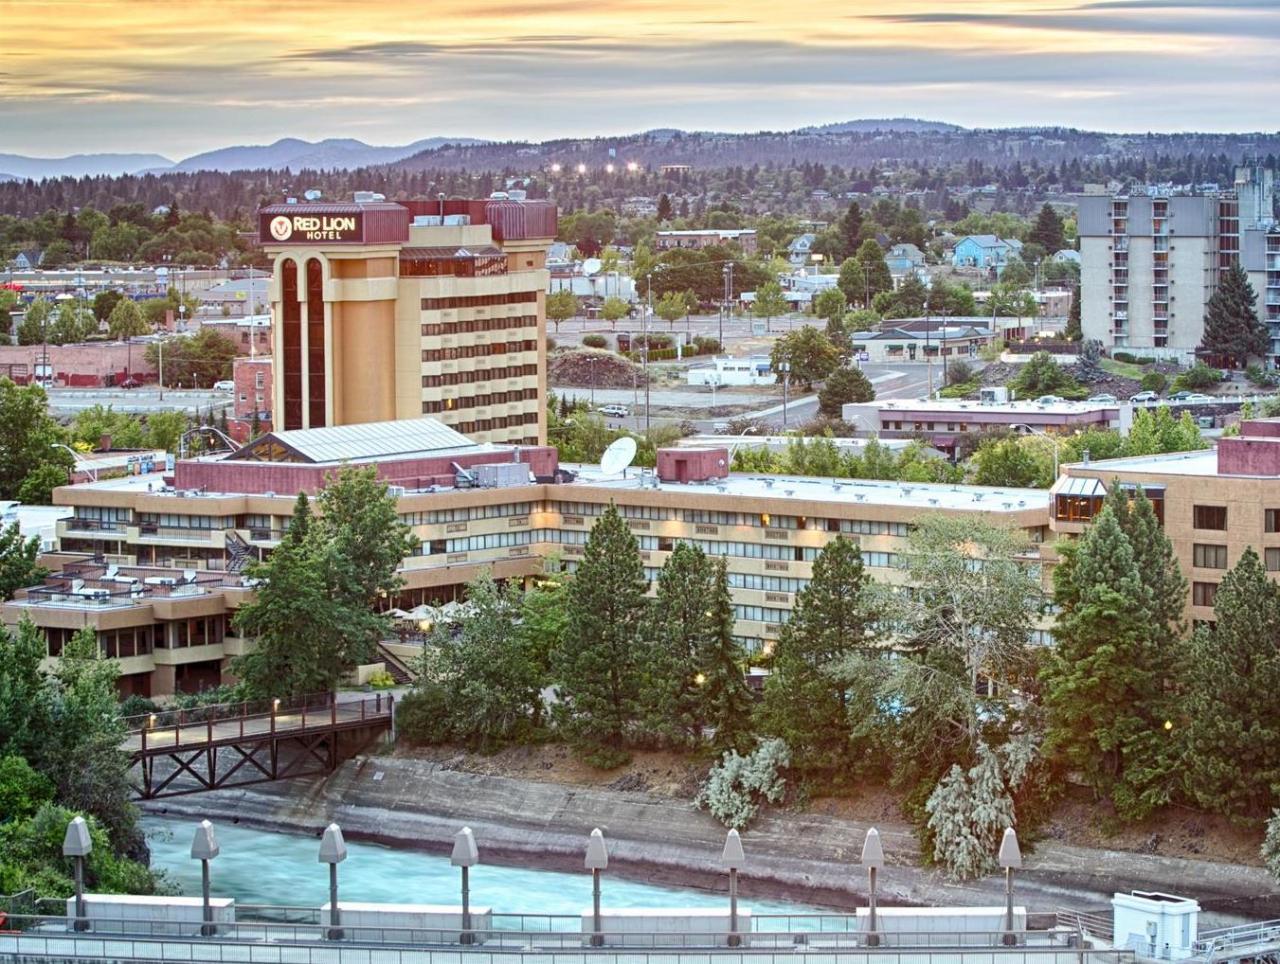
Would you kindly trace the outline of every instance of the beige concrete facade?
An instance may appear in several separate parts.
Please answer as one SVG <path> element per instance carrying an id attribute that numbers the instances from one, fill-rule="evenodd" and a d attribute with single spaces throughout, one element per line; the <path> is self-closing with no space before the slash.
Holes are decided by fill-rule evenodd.
<path id="1" fill-rule="evenodd" d="M 263 245 L 274 261 L 268 296 L 271 303 L 274 365 L 272 421 L 280 429 L 313 428 L 432 416 L 479 441 L 537 443 L 546 439 L 545 413 L 540 399 L 545 396 L 545 251 L 553 238 L 519 238 L 496 241 L 490 224 L 412 224 L 405 240 L 354 243 L 349 240 L 312 243 L 279 242 L 264 236 Z"/>
<path id="2" fill-rule="evenodd" d="M 1047 534 L 1045 492 L 813 479 L 777 479 L 776 483 L 735 477 L 720 485 L 670 484 L 643 487 L 636 479 L 407 493 L 399 498 L 399 514 L 421 541 L 420 553 L 403 560 L 400 608 L 457 598 L 467 583 L 488 569 L 496 578 L 522 580 L 542 572 L 550 556 L 576 568 L 592 526 L 611 502 L 619 507 L 637 541 L 650 585 L 678 541 L 690 541 L 727 560 L 739 639 L 750 650 L 769 649 L 810 577 L 817 552 L 840 533 L 860 544 L 869 574 L 890 584 L 901 580 L 900 559 L 912 524 L 925 512 L 972 515 L 1029 532 L 1036 551 Z M 117 595 L 104 604 L 45 603 L 27 593 L 4 607 L 4 621 L 14 624 L 25 613 L 41 627 L 75 629 L 92 624 L 104 635 L 123 626 L 139 627 L 136 644 L 130 636 L 127 686 L 157 696 L 182 683 L 184 665 L 189 679 L 207 679 L 211 671 L 227 678 L 230 657 L 247 645 L 233 633 L 231 617 L 251 593 L 234 574 L 226 574 L 228 538 L 240 538 L 261 555 L 277 545 L 295 505 L 293 495 L 179 495 L 90 486 L 60 488 L 56 500 L 75 508 L 77 515 L 59 524 L 60 546 L 69 553 L 100 554 L 103 565 L 164 567 L 138 576 L 190 567 L 206 580 L 193 595 L 158 598 Z"/>

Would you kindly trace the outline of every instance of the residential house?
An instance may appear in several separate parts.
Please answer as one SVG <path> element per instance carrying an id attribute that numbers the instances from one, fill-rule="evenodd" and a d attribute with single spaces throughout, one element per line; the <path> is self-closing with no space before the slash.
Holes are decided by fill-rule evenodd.
<path id="1" fill-rule="evenodd" d="M 791 264 L 800 267 L 809 264 L 813 245 L 817 237 L 815 233 L 804 233 L 792 240 L 788 246 L 788 259 Z"/>
<path id="2" fill-rule="evenodd" d="M 43 259 L 43 251 L 38 248 L 30 249 L 19 251 L 15 258 L 13 263 L 15 270 L 28 271 L 33 270 L 39 267 Z"/>
<path id="3" fill-rule="evenodd" d="M 963 238 L 956 243 L 951 263 L 956 267 L 973 267 L 1001 269 L 1011 257 L 1019 256 L 1022 247 L 1021 242 L 1014 239 L 1003 239 L 995 235 L 971 235 Z"/>

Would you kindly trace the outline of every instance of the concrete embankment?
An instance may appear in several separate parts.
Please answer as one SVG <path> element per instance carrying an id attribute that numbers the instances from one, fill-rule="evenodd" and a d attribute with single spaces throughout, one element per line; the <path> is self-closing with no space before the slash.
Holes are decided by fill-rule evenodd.
<path id="1" fill-rule="evenodd" d="M 723 889 L 719 858 L 725 828 L 687 802 L 658 795 L 514 779 L 449 770 L 434 762 L 394 757 L 356 757 L 326 779 L 286 781 L 188 796 L 146 804 L 147 811 L 238 822 L 283 831 L 316 833 L 333 820 L 350 836 L 439 853 L 448 852 L 454 832 L 465 823 L 473 828 L 486 861 L 547 869 L 581 870 L 585 838 L 593 827 L 601 827 L 610 841 L 610 870 L 652 883 Z M 1262 868 L 1076 847 L 1049 840 L 1038 843 L 1017 879 L 1018 900 L 1034 911 L 1107 907 L 1114 891 L 1154 890 L 1196 897 L 1220 919 L 1280 917 L 1280 890 Z M 743 837 L 749 861 L 742 892 L 847 908 L 864 900 L 866 882 L 857 865 L 866 826 L 828 816 L 789 812 L 760 818 Z M 1002 904 L 1004 882 L 998 878 L 955 884 L 936 870 L 921 867 L 918 843 L 908 831 L 880 828 L 889 865 L 880 876 L 880 894 L 889 904 Z"/>

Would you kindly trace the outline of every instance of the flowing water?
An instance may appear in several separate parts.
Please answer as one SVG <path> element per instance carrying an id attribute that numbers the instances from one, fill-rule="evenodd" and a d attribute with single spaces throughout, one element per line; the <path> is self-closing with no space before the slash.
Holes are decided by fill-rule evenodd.
<path id="1" fill-rule="evenodd" d="M 319 839 L 313 836 L 260 830 L 218 822 L 215 829 L 221 853 L 211 864 L 211 893 L 244 903 L 318 907 L 328 899 L 328 867 L 318 862 Z M 364 842 L 348 841 L 348 857 L 339 870 L 340 895 L 346 901 L 437 904 L 456 904 L 459 900 L 459 874 L 446 857 Z M 471 903 L 505 913 L 577 914 L 591 907 L 591 877 L 587 871 L 577 874 L 483 864 L 483 841 L 479 841 L 482 864 L 472 869 L 470 876 Z M 153 868 L 162 869 L 189 895 L 200 894 L 200 864 L 189 856 L 195 821 L 147 817 L 143 821 L 151 849 Z M 603 904 L 609 908 L 724 907 L 728 896 L 704 891 L 649 885 L 605 873 L 603 884 Z M 743 899 L 756 913 L 804 913 L 816 910 L 797 903 Z"/>

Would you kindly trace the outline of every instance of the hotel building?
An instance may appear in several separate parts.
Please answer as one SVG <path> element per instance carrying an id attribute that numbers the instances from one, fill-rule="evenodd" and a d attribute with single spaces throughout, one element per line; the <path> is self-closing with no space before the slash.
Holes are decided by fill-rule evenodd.
<path id="1" fill-rule="evenodd" d="M 1188 583 L 1187 618 L 1196 622 L 1213 621 L 1213 603 L 1219 581 L 1249 546 L 1255 549 L 1269 572 L 1280 574 L 1280 420 L 1243 421 L 1240 436 L 1220 438 L 1216 449 L 1068 464 L 1052 489 L 1051 530 L 1056 536 L 1077 537 L 1101 508 L 1107 489 L 1117 483 L 1132 490 L 1140 487 L 1151 500 Z"/>
<path id="2" fill-rule="evenodd" d="M 430 417 L 407 421 L 268 433 L 228 457 L 178 460 L 172 476 L 137 476 L 57 489 L 54 500 L 74 513 L 58 524 L 58 550 L 45 562 L 56 574 L 3 607 L 6 624 L 27 616 L 48 633 L 51 658 L 81 626 L 95 626 L 106 654 L 121 661 L 124 690 L 155 695 L 207 686 L 228 679 L 229 660 L 252 644 L 235 635 L 231 618 L 252 592 L 238 571 L 245 561 L 274 548 L 287 526 L 297 491 L 316 492 L 341 464 L 374 464 L 397 498 L 400 515 L 421 542 L 400 568 L 405 587 L 393 603 L 401 608 L 458 598 L 466 584 L 488 568 L 495 578 L 523 580 L 541 573 L 550 555 L 575 568 L 593 525 L 611 502 L 617 505 L 637 539 L 646 577 L 652 582 L 677 542 L 689 541 L 728 562 L 739 639 L 751 651 L 772 645 L 822 547 L 839 533 L 859 542 L 868 571 L 879 581 L 901 581 L 900 561 L 911 526 L 924 512 L 974 516 L 1027 530 L 1036 548 L 1047 535 L 1047 491 L 872 481 L 727 475 L 728 450 L 717 448 L 660 450 L 657 468 L 605 475 L 596 466 L 561 470 L 554 448 L 474 442 Z"/>
<path id="3" fill-rule="evenodd" d="M 431 416 L 477 440 L 536 444 L 545 438 L 545 254 L 556 233 L 556 208 L 548 202 L 505 199 L 387 202 L 358 195 L 355 203 L 295 203 L 266 206 L 259 211 L 259 240 L 274 264 L 270 286 L 274 371 L 271 409 L 275 428 L 297 430 Z"/>

